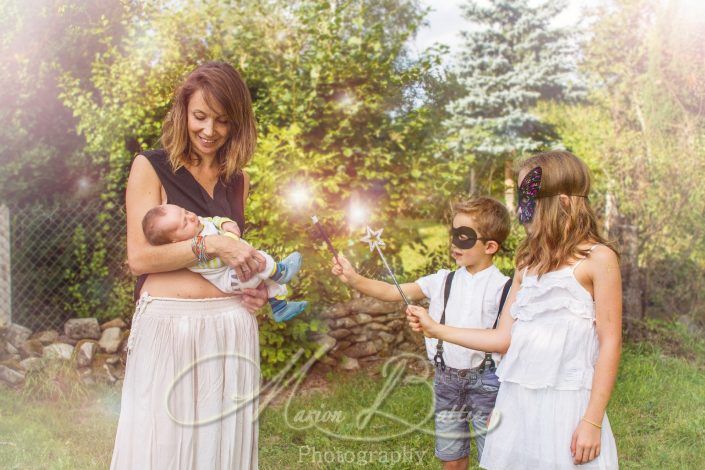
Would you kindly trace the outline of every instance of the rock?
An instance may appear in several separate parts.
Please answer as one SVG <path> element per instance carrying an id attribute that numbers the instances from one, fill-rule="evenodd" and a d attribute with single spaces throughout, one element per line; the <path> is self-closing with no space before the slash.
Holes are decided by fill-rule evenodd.
<path id="1" fill-rule="evenodd" d="M 360 359 L 360 362 L 370 362 L 377 361 L 382 359 L 383 358 L 377 355 L 371 355 L 373 356 L 368 356 Z"/>
<path id="2" fill-rule="evenodd" d="M 348 302 L 348 307 L 351 311 L 358 312 L 364 312 L 374 316 L 398 312 L 404 308 L 405 304 L 402 302 L 385 302 L 369 297 L 363 297 L 355 299 Z"/>
<path id="3" fill-rule="evenodd" d="M 387 332 L 391 330 L 390 329 L 387 325 L 384 325 L 380 323 L 373 322 L 366 325 L 367 328 L 371 330 L 379 331 L 383 331 Z"/>
<path id="4" fill-rule="evenodd" d="M 44 366 L 44 362 L 42 358 L 36 357 L 29 357 L 19 362 L 21 368 L 28 372 L 42 369 Z"/>
<path id="5" fill-rule="evenodd" d="M 369 335 L 365 334 L 361 334 L 348 338 L 348 340 L 353 342 L 354 343 L 360 343 L 365 342 L 370 340 L 370 339 Z"/>
<path id="6" fill-rule="evenodd" d="M 390 331 L 398 331 L 402 329 L 406 323 L 406 321 L 404 320 L 394 320 L 387 323 L 385 324 L 389 327 Z"/>
<path id="7" fill-rule="evenodd" d="M 107 330 L 106 329 L 115 327 L 123 329 L 127 328 L 127 326 L 125 322 L 121 318 L 117 318 L 112 320 L 111 320 L 100 325 L 100 329 L 103 331 Z"/>
<path id="8" fill-rule="evenodd" d="M 359 313 L 353 316 L 355 321 L 358 325 L 362 325 L 370 322 L 374 319 L 373 318 L 372 316 L 364 313 Z"/>
<path id="9" fill-rule="evenodd" d="M 404 340 L 404 333 L 403 331 L 399 331 L 396 336 L 395 340 L 395 344 L 399 344 L 403 342 Z"/>
<path id="10" fill-rule="evenodd" d="M 125 366 L 127 361 L 127 346 L 129 335 L 129 330 L 123 332 L 121 338 L 121 342 L 118 349 L 118 353 L 122 365 Z"/>
<path id="11" fill-rule="evenodd" d="M 69 344 L 75 347 L 80 340 L 74 339 L 69 337 L 65 335 L 59 335 L 59 336 L 55 342 L 60 343 L 64 343 Z"/>
<path id="12" fill-rule="evenodd" d="M 330 319 L 334 319 L 344 317 L 348 315 L 349 311 L 345 304 L 335 304 L 324 309 L 319 315 L 323 318 Z"/>
<path id="13" fill-rule="evenodd" d="M 54 330 L 46 330 L 35 333 L 31 338 L 39 341 L 45 346 L 57 341 L 59 336 L 58 332 Z"/>
<path id="14" fill-rule="evenodd" d="M 104 362 L 110 365 L 114 365 L 117 364 L 120 360 L 118 356 L 109 356 Z"/>
<path id="15" fill-rule="evenodd" d="M 76 361 L 78 367 L 89 367 L 92 363 L 96 353 L 98 349 L 98 344 L 93 340 L 82 340 L 77 344 L 75 348 L 76 354 Z"/>
<path id="16" fill-rule="evenodd" d="M 346 356 L 342 356 L 339 364 L 339 368 L 350 371 L 360 369 L 359 361 L 354 358 Z"/>
<path id="17" fill-rule="evenodd" d="M 699 326 L 698 326 L 690 315 L 685 314 L 678 317 L 677 321 L 686 328 L 689 334 L 694 335 L 700 335 L 701 333 Z"/>
<path id="18" fill-rule="evenodd" d="M 101 338 L 101 331 L 100 326 L 96 318 L 75 318 L 67 321 L 64 325 L 64 334 L 70 338 L 77 340 L 84 339 L 95 339 L 97 340 Z"/>
<path id="19" fill-rule="evenodd" d="M 343 353 L 345 355 L 352 358 L 359 358 L 376 354 L 378 350 L 376 346 L 373 342 L 366 342 L 364 343 L 358 343 L 344 350 Z"/>
<path id="20" fill-rule="evenodd" d="M 324 352 L 330 351 L 337 343 L 336 339 L 328 335 L 322 335 L 315 339 L 315 341 Z"/>
<path id="21" fill-rule="evenodd" d="M 14 346 L 10 343 L 9 342 L 5 345 L 7 353 L 11 355 L 19 355 L 19 350 Z"/>
<path id="22" fill-rule="evenodd" d="M 100 347 L 106 352 L 111 354 L 117 351 L 121 341 L 121 329 L 118 327 L 110 327 L 102 332 L 99 343 Z"/>
<path id="23" fill-rule="evenodd" d="M 28 339 L 22 343 L 19 349 L 19 353 L 22 358 L 35 357 L 41 357 L 43 354 L 43 349 L 44 347 L 40 341 L 35 339 Z"/>
<path id="24" fill-rule="evenodd" d="M 329 366 L 335 366 L 337 365 L 337 361 L 333 358 L 327 355 L 322 357 L 318 360 L 318 361 Z"/>
<path id="25" fill-rule="evenodd" d="M 390 343 L 394 342 L 396 337 L 394 335 L 381 331 L 377 335 L 386 343 Z"/>
<path id="26" fill-rule="evenodd" d="M 18 385 L 22 383 L 25 377 L 24 373 L 17 371 L 3 364 L 4 365 L 0 365 L 0 380 L 12 386 Z"/>
<path id="27" fill-rule="evenodd" d="M 74 350 L 74 346 L 69 344 L 63 343 L 55 343 L 48 346 L 45 346 L 43 350 L 43 355 L 48 358 L 53 359 L 71 360 Z"/>
<path id="28" fill-rule="evenodd" d="M 337 340 L 339 340 L 344 338 L 348 336 L 352 333 L 350 330 L 346 329 L 335 329 L 337 330 L 329 331 L 328 334 L 329 335 Z"/>
<path id="29" fill-rule="evenodd" d="M 103 364 L 103 367 L 106 372 L 108 379 L 111 383 L 115 383 L 118 379 L 113 373 L 110 368 L 107 364 Z"/>
<path id="30" fill-rule="evenodd" d="M 8 326 L 5 331 L 5 340 L 11 345 L 15 347 L 13 348 L 19 349 L 23 342 L 30 338 L 32 332 L 29 328 L 13 323 Z M 14 352 L 16 355 L 17 351 Z"/>
<path id="31" fill-rule="evenodd" d="M 332 327 L 336 329 L 343 328 L 349 329 L 354 327 L 357 325 L 355 321 L 351 318 L 349 317 L 344 317 L 346 318 L 341 318 L 333 322 Z"/>

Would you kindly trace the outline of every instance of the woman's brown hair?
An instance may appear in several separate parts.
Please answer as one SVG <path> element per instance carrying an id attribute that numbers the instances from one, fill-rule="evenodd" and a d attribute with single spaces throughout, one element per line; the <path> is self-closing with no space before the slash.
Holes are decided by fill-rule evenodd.
<path id="1" fill-rule="evenodd" d="M 584 162 L 568 151 L 550 151 L 537 154 L 520 163 L 519 173 L 527 172 L 536 167 L 541 167 L 542 177 L 530 230 L 518 248 L 516 258 L 516 267 L 520 270 L 527 268 L 540 275 L 555 270 L 561 266 L 587 256 L 590 251 L 586 248 L 579 249 L 579 245 L 600 243 L 608 246 L 617 253 L 612 243 L 608 242 L 600 235 L 595 214 L 588 202 L 591 180 L 589 169 Z M 563 205 L 559 195 L 568 195 L 568 203 Z"/>
<path id="2" fill-rule="evenodd" d="M 202 91 L 206 102 L 212 109 L 215 102 L 222 108 L 229 121 L 230 129 L 228 137 L 222 147 L 217 152 L 217 160 L 219 164 L 219 174 L 223 180 L 229 181 L 232 176 L 242 170 L 250 161 L 254 152 L 257 137 L 255 121 L 250 93 L 245 83 L 239 74 L 231 65 L 224 62 L 208 62 L 195 69 L 175 91 L 172 107 L 165 118 L 162 131 L 161 142 L 168 155 L 173 171 L 177 170 L 185 164 L 200 164 L 200 159 L 192 150 L 188 130 L 188 103 L 193 94 L 198 90 Z"/>

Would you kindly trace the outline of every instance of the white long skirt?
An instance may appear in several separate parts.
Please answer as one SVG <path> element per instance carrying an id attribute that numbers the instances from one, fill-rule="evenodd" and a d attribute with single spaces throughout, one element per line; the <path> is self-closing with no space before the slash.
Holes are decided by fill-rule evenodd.
<path id="1" fill-rule="evenodd" d="M 259 385 L 259 354 L 258 329 L 255 317 L 247 311 L 237 298 L 226 298 L 187 300 L 151 297 L 144 293 L 137 306 L 128 343 L 129 350 L 122 393 L 121 408 L 111 466 L 111 470 L 182 469 L 205 470 L 256 469 L 258 465 L 258 433 L 257 412 Z"/>
<path id="2" fill-rule="evenodd" d="M 549 388 L 533 389 L 510 382 L 501 382 L 498 394 L 480 464 L 482 468 L 494 470 L 503 469 L 551 470 L 566 469 L 587 469 L 618 470 L 618 461 L 615 440 L 606 413 L 603 418 L 601 433 L 601 453 L 597 458 L 585 464 L 577 466 L 573 464 L 570 448 L 572 436 L 587 408 L 591 390 L 557 390 Z"/>

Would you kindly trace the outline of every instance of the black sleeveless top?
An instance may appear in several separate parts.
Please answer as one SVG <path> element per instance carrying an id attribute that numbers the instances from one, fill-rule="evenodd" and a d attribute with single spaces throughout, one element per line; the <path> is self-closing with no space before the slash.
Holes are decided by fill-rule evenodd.
<path id="1" fill-rule="evenodd" d="M 149 151 L 141 152 L 150 162 L 157 174 L 166 193 L 168 203 L 180 206 L 203 217 L 226 216 L 237 222 L 241 230 L 244 231 L 244 178 L 241 172 L 236 174 L 226 182 L 219 178 L 215 185 L 213 199 L 184 166 L 174 173 L 165 150 L 161 149 Z M 148 274 L 142 274 L 137 279 L 134 294 L 135 302 L 139 299 L 140 292 Z"/>

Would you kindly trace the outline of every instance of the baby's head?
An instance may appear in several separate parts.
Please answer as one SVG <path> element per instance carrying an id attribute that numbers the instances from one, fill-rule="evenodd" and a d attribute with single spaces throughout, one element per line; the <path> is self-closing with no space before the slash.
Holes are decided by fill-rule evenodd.
<path id="1" fill-rule="evenodd" d="M 469 267 L 480 265 L 492 259 L 508 236 L 511 223 L 509 214 L 505 206 L 497 200 L 487 197 L 475 197 L 463 200 L 453 203 L 453 211 L 451 255 L 459 266 Z"/>
<path id="2" fill-rule="evenodd" d="M 171 204 L 163 204 L 150 209 L 145 215 L 142 222 L 143 231 L 146 238 L 151 245 L 161 245 L 190 239 L 197 235 L 201 229 L 201 225 L 197 215 L 179 206 Z"/>

